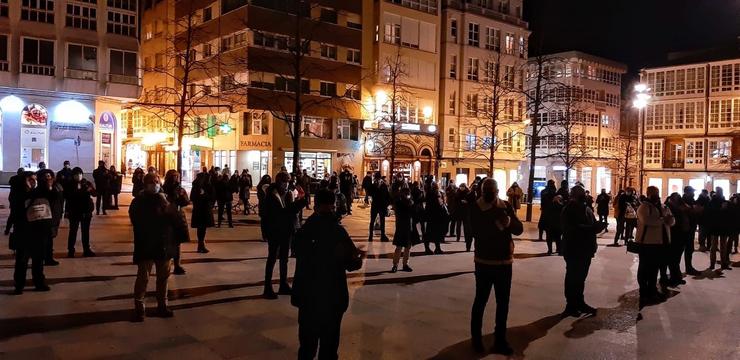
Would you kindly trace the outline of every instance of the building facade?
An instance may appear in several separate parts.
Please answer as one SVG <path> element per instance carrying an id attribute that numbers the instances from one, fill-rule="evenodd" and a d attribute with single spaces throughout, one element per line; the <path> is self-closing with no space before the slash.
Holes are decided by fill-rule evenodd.
<path id="1" fill-rule="evenodd" d="M 663 197 L 675 191 L 681 193 L 684 186 L 689 185 L 697 189 L 708 189 L 723 188 L 725 195 L 737 192 L 740 185 L 740 58 L 736 57 L 725 60 L 689 63 L 644 69 L 641 73 L 641 82 L 649 87 L 652 98 L 641 115 L 641 187 L 654 186 L 659 188 Z"/>
<path id="2" fill-rule="evenodd" d="M 535 189 L 544 187 L 547 180 L 555 180 L 558 184 L 567 178 L 571 186 L 577 181 L 583 183 L 585 189 L 595 194 L 603 189 L 614 194 L 620 187 L 620 172 L 618 160 L 622 158 L 620 143 L 621 77 L 627 70 L 626 65 L 578 51 L 571 51 L 544 56 L 547 60 L 544 68 L 542 96 L 544 101 L 537 121 L 541 128 L 536 151 L 538 157 L 534 171 Z M 533 69 L 530 73 L 530 82 L 537 80 Z M 529 90 L 535 86 L 530 83 Z"/>
<path id="3" fill-rule="evenodd" d="M 142 56 L 151 69 L 144 74 L 144 93 L 161 85 L 177 88 L 187 87 L 187 101 L 192 103 L 189 123 L 193 129 L 183 140 L 183 170 L 194 174 L 202 167 L 215 166 L 241 170 L 248 168 L 254 177 L 277 173 L 283 166 L 290 170 L 293 165 L 293 145 L 290 133 L 299 103 L 302 116 L 300 123 L 300 167 L 316 177 L 347 167 L 357 170 L 360 166 L 360 86 L 362 58 L 362 3 L 334 1 L 305 1 L 298 10 L 289 2 L 235 0 L 231 1 L 210 0 L 206 1 L 161 1 L 144 10 L 143 19 L 145 33 L 154 32 L 151 37 L 145 36 L 142 45 Z M 149 155 L 160 148 L 166 152 L 178 149 L 172 126 L 161 133 L 157 119 L 142 120 L 142 131 L 133 137 L 143 140 L 153 140 L 157 148 L 134 145 L 149 153 L 138 158 L 158 162 Z M 190 60 L 170 65 L 173 71 L 162 71 L 167 46 L 174 46 L 179 54 L 186 51 L 183 44 L 188 44 Z M 162 19 L 181 25 L 171 29 L 174 35 L 169 42 L 179 44 L 157 43 L 157 30 Z M 154 164 L 162 170 L 174 167 L 175 156 L 165 154 L 165 161 Z M 301 77 L 299 102 L 295 78 L 298 73 Z M 183 62 L 193 65 L 194 70 L 187 72 Z M 175 73 L 175 84 L 166 83 Z M 302 20 L 295 21 L 298 13 Z M 299 42 L 302 50 L 296 51 Z"/>
<path id="4" fill-rule="evenodd" d="M 440 145 L 437 140 L 439 117 L 438 113 L 440 61 L 440 3 L 436 0 L 363 0 L 363 62 L 362 90 L 363 126 L 363 172 L 380 172 L 387 177 L 393 172 L 399 172 L 413 180 L 419 180 L 423 175 L 436 174 Z M 395 125 L 395 149 L 393 148 L 392 129 Z M 390 164 L 391 153 L 395 151 L 395 164 Z"/>
<path id="5" fill-rule="evenodd" d="M 40 162 L 45 162 L 48 168 L 59 170 L 65 159 L 87 171 L 94 169 L 99 159 L 110 165 L 119 166 L 124 163 L 120 150 L 124 135 L 120 119 L 123 104 L 137 98 L 140 92 L 138 22 L 138 0 L 102 1 L 42 0 L 38 1 L 0 1 L 0 144 L 2 151 L 0 163 L 3 182 L 20 167 L 36 171 Z"/>
<path id="6" fill-rule="evenodd" d="M 440 62 L 441 66 L 439 99 L 441 156 L 439 174 L 442 182 L 469 183 L 477 176 L 494 176 L 501 189 L 506 189 L 513 183 L 521 180 L 521 166 L 524 153 L 525 137 L 526 100 L 523 91 L 527 58 L 528 24 L 522 20 L 522 1 L 473 1 L 443 0 L 441 22 L 445 30 L 441 35 Z M 493 169 L 490 168 L 491 152 L 493 148 Z"/>

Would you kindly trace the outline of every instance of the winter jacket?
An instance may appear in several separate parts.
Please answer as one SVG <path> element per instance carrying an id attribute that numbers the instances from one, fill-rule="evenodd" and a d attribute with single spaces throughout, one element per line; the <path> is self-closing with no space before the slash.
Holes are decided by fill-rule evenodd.
<path id="1" fill-rule="evenodd" d="M 177 234 L 187 233 L 187 224 L 178 212 L 175 206 L 168 203 L 164 194 L 147 191 L 142 191 L 132 202 L 129 208 L 129 216 L 134 230 L 134 248 L 133 259 L 135 263 L 145 260 L 165 260 L 173 258 L 177 253 L 177 243 L 180 238 Z"/>
<path id="2" fill-rule="evenodd" d="M 649 201 L 644 201 L 639 207 L 637 211 L 638 220 L 636 242 L 641 244 L 650 245 L 666 245 L 670 244 L 671 238 L 671 233 L 670 228 L 675 225 L 675 219 L 669 208 L 664 205 L 660 204 L 659 207 Z"/>
<path id="3" fill-rule="evenodd" d="M 523 231 L 523 225 L 518 219 L 513 208 L 508 202 L 498 199 L 495 200 L 495 204 L 489 208 L 483 209 L 487 204 L 482 198 L 470 205 L 470 222 L 475 245 L 475 254 L 474 259 L 475 263 L 486 265 L 504 265 L 513 263 L 514 245 L 512 235 L 520 235 Z M 510 223 L 508 227 L 501 229 L 496 225 L 497 219 L 502 219 L 506 216 L 510 216 Z"/>
<path id="4" fill-rule="evenodd" d="M 594 256 L 597 250 L 596 234 L 602 231 L 605 227 L 605 223 L 597 222 L 591 208 L 587 207 L 584 202 L 576 201 L 570 201 L 565 206 L 561 214 L 560 219 L 563 235 L 562 242 L 562 252 L 564 257 L 576 259 L 590 258 Z"/>

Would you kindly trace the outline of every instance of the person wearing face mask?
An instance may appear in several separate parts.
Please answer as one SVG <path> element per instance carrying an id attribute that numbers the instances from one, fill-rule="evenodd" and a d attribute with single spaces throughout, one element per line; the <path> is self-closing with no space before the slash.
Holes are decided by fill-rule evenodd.
<path id="1" fill-rule="evenodd" d="M 66 212 L 68 216 L 70 227 L 68 241 L 68 257 L 73 258 L 75 255 L 75 247 L 78 231 L 81 226 L 81 238 L 84 251 L 82 256 L 89 257 L 95 256 L 90 246 L 90 225 L 94 206 L 92 198 L 97 193 L 94 185 L 83 177 L 83 172 L 81 168 L 76 167 L 72 170 L 73 178 L 72 182 L 66 191 Z"/>
<path id="2" fill-rule="evenodd" d="M 144 301 L 148 280 L 151 275 L 152 266 L 156 268 L 156 281 L 157 315 L 161 317 L 172 317 L 173 313 L 167 306 L 167 284 L 170 273 L 171 261 L 177 251 L 178 234 L 187 233 L 187 224 L 184 218 L 178 213 L 177 206 L 168 203 L 165 194 L 160 193 L 160 182 L 157 175 L 149 174 L 144 177 L 144 190 L 132 202 L 129 209 L 129 217 L 134 231 L 134 244 L 133 261 L 138 267 L 137 275 L 134 287 L 134 314 L 133 321 L 144 321 L 145 307 Z"/>
<path id="3" fill-rule="evenodd" d="M 221 227 L 221 224 L 224 218 L 224 214 L 225 212 L 229 227 L 233 228 L 232 212 L 233 200 L 233 193 L 235 192 L 237 185 L 231 183 L 230 171 L 227 167 L 218 178 L 214 185 L 217 199 L 218 209 L 217 227 Z"/>
<path id="4" fill-rule="evenodd" d="M 168 202 L 173 206 L 175 206 L 178 214 L 183 220 L 182 221 L 186 222 L 185 214 L 183 209 L 190 204 L 190 202 L 187 191 L 181 187 L 180 176 L 177 170 L 169 170 L 166 174 L 164 184 L 162 187 L 162 191 L 165 195 Z M 186 231 L 177 235 L 175 240 L 176 250 L 173 256 L 174 268 L 173 273 L 176 275 L 183 275 L 187 272 L 185 270 L 181 265 L 181 248 L 180 244 L 190 241 L 189 233 L 186 228 Z"/>
<path id="5" fill-rule="evenodd" d="M 306 205 L 303 192 L 299 192 L 295 200 L 288 188 L 290 176 L 287 172 L 280 172 L 274 176 L 275 181 L 266 191 L 263 209 L 262 219 L 268 221 L 264 228 L 265 232 L 263 236 L 268 240 L 268 255 L 265 270 L 265 279 L 263 297 L 267 299 L 277 299 L 277 295 L 272 289 L 272 276 L 275 263 L 279 258 L 280 284 L 278 294 L 290 295 L 291 289 L 287 281 L 287 273 L 288 257 L 292 238 L 295 232 L 295 222 L 299 212 Z"/>
<path id="6" fill-rule="evenodd" d="M 95 183 L 96 195 L 95 207 L 96 211 L 96 215 L 100 215 L 101 209 L 102 208 L 103 215 L 107 215 L 106 211 L 109 207 L 110 185 L 110 175 L 109 171 L 106 167 L 104 161 L 98 161 L 98 168 L 94 170 L 92 175 Z"/>
<path id="7" fill-rule="evenodd" d="M 601 232 L 607 227 L 605 223 L 596 221 L 593 211 L 585 204 L 586 194 L 582 186 L 576 185 L 571 190 L 568 201 L 560 216 L 563 233 L 561 242 L 562 246 L 562 254 L 566 263 L 566 273 L 564 283 L 564 291 L 566 299 L 566 307 L 562 314 L 563 317 L 570 316 L 578 317 L 583 313 L 592 315 L 596 314 L 596 309 L 585 303 L 584 296 L 585 283 L 590 267 L 591 261 L 597 250 L 596 234 Z"/>
<path id="8" fill-rule="evenodd" d="M 197 174 L 195 179 L 192 184 L 190 198 L 192 202 L 193 208 L 191 216 L 191 228 L 197 229 L 198 253 L 208 253 L 209 251 L 205 245 L 205 240 L 207 228 L 216 226 L 213 215 L 213 206 L 216 199 L 214 186 L 211 182 L 211 175 L 205 171 Z"/>
<path id="9" fill-rule="evenodd" d="M 675 219 L 669 208 L 662 204 L 658 188 L 654 186 L 648 186 L 646 194 L 647 200 L 642 202 L 637 211 L 638 221 L 636 242 L 639 246 L 639 263 L 637 277 L 640 290 L 640 307 L 665 299 L 665 294 L 659 294 L 657 290 L 657 278 L 661 265 L 668 259 L 668 249 L 671 242 L 671 227 L 675 225 Z"/>
<path id="10" fill-rule="evenodd" d="M 25 286 L 28 261 L 32 259 L 32 275 L 35 291 L 49 291 L 50 289 L 46 283 L 43 268 L 44 268 L 45 246 L 51 232 L 52 222 L 51 208 L 47 200 L 36 190 L 37 184 L 36 174 L 32 172 L 23 172 L 24 185 L 23 190 L 15 195 L 19 201 L 14 205 L 18 206 L 14 226 L 15 252 L 14 281 L 15 289 L 14 294 L 18 295 L 22 294 Z"/>
<path id="11" fill-rule="evenodd" d="M 69 160 L 65 160 L 63 163 L 63 169 L 59 170 L 56 175 L 56 182 L 62 186 L 62 187 L 66 188 L 72 180 L 72 171 Z"/>
<path id="12" fill-rule="evenodd" d="M 38 171 L 37 176 L 38 184 L 36 190 L 37 195 L 46 199 L 49 204 L 52 216 L 51 224 L 49 231 L 45 231 L 46 236 L 44 266 L 55 266 L 60 263 L 53 258 L 53 251 L 54 239 L 57 235 L 63 212 L 64 200 L 63 189 L 61 185 L 56 182 L 54 172 L 48 169 Z"/>
<path id="13" fill-rule="evenodd" d="M 407 183 L 403 183 L 399 191 L 399 195 L 395 198 L 394 205 L 394 209 L 396 221 L 393 243 L 395 250 L 393 257 L 393 265 L 390 273 L 398 272 L 398 264 L 403 251 L 403 264 L 402 271 L 411 272 L 412 270 L 408 264 L 411 247 L 415 244 L 412 238 L 415 234 L 412 230 L 413 199 L 412 201 L 410 191 Z M 418 233 L 416 233 L 416 239 L 418 242 Z"/>
<path id="14" fill-rule="evenodd" d="M 523 225 L 518 219 L 516 213 L 511 204 L 499 198 L 499 191 L 497 182 L 490 178 L 486 178 L 481 185 L 482 196 L 470 207 L 470 220 L 475 246 L 474 256 L 475 268 L 476 293 L 471 315 L 471 327 L 472 345 L 476 351 L 482 352 L 484 348 L 482 337 L 482 324 L 484 312 L 492 287 L 495 291 L 496 305 L 496 315 L 494 335 L 495 340 L 492 352 L 508 356 L 514 353 L 506 338 L 506 333 L 511 287 L 513 256 L 514 245 L 512 235 L 520 235 L 523 231 Z"/>
<path id="15" fill-rule="evenodd" d="M 114 166 L 110 166 L 109 171 L 110 187 L 110 197 L 113 200 L 108 200 L 111 209 L 115 210 L 119 210 L 118 202 L 118 198 L 121 192 L 123 176 L 122 173 L 118 172 Z"/>
<path id="16" fill-rule="evenodd" d="M 131 181 L 132 179 L 132 197 L 136 197 L 143 188 L 143 178 L 145 174 L 142 168 L 139 167 L 134 170 L 132 176 Z"/>

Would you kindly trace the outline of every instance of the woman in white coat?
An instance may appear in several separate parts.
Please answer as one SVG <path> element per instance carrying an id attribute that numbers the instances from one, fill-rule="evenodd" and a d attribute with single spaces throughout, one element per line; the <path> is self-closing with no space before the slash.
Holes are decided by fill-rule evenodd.
<path id="1" fill-rule="evenodd" d="M 640 289 L 640 299 L 641 305 L 663 300 L 663 295 L 659 294 L 656 287 L 658 274 L 661 263 L 668 259 L 668 247 L 670 243 L 670 227 L 676 223 L 671 211 L 661 202 L 659 191 L 657 187 L 651 186 L 647 188 L 647 201 L 642 202 L 637 211 L 638 222 L 636 242 L 640 245 L 639 256 L 639 264 L 637 278 Z"/>

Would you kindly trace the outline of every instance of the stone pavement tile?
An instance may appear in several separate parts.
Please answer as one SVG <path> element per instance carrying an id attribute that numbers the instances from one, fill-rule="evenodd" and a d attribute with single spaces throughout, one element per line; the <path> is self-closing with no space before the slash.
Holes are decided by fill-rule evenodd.
<path id="1" fill-rule="evenodd" d="M 227 358 L 233 358 L 239 356 L 246 356 L 262 352 L 271 351 L 281 351 L 285 349 L 282 345 L 265 337 L 258 333 L 246 333 L 241 333 L 221 338 L 208 340 L 201 342 L 204 345 L 210 348 L 213 352 L 222 357 Z"/>
<path id="2" fill-rule="evenodd" d="M 35 347 L 31 347 L 20 350 L 15 350 L 5 349 L 4 347 L 0 346 L 3 350 L 0 350 L 0 359 L 7 360 L 16 360 L 39 359 L 53 359 L 55 356 L 53 349 L 49 346 L 38 346 L 39 344 Z"/>
<path id="3" fill-rule="evenodd" d="M 144 358 L 147 359 L 159 360 L 164 359 L 191 360 L 210 360 L 223 359 L 225 358 L 219 355 L 206 345 L 198 343 L 191 343 L 182 345 L 169 347 L 164 349 L 157 349 L 147 352 Z"/>
<path id="4" fill-rule="evenodd" d="M 52 345 L 53 351 L 56 358 L 65 359 L 99 359 L 117 355 L 125 354 L 133 350 L 126 342 L 121 339 L 115 339 L 111 338 L 99 340 L 94 338 L 81 338 L 75 342 L 59 343 Z"/>

